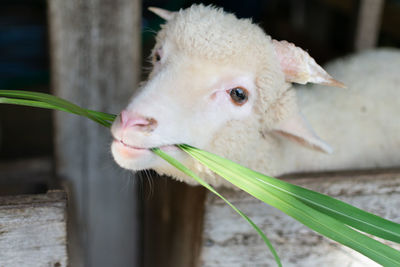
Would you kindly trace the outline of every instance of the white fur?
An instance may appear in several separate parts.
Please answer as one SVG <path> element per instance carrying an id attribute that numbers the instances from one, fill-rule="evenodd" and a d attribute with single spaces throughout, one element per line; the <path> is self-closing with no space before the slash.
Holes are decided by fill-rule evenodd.
<path id="1" fill-rule="evenodd" d="M 112 146 L 112 153 L 118 164 L 127 169 L 136 170 L 151 168 L 161 174 L 165 174 L 194 185 L 194 181 L 152 153 L 148 148 L 160 147 L 195 171 L 208 182 L 216 186 L 229 184 L 184 153 L 170 145 L 185 143 L 207 150 L 269 175 L 277 176 L 289 172 L 398 166 L 400 162 L 400 153 L 396 152 L 400 144 L 400 124 L 397 116 L 400 112 L 397 72 L 400 68 L 400 53 L 396 51 L 382 51 L 365 53 L 334 63 L 328 67 L 328 71 L 347 85 L 348 89 L 322 87 L 294 89 L 289 82 L 317 82 L 334 85 L 341 85 L 324 72 L 307 53 L 288 43 L 274 41 L 249 20 L 241 20 L 216 8 L 199 5 L 174 13 L 156 10 L 168 20 L 159 33 L 153 52 L 161 55 L 161 62 L 156 62 L 147 82 L 145 82 L 125 110 L 132 115 L 156 119 L 157 127 L 152 131 L 141 131 L 134 127 L 124 129 L 118 117 L 113 125 L 112 132 L 115 139 Z M 249 91 L 248 101 L 241 106 L 235 105 L 229 95 L 229 89 L 240 86 Z M 282 52 L 288 49 L 298 55 L 293 69 L 290 55 L 283 56 L 276 48 L 278 42 Z M 325 154 L 315 150 L 329 151 L 330 147 L 317 137 L 308 124 L 333 148 L 333 154 Z M 123 145 L 120 140 L 130 146 L 142 148 L 138 150 Z M 301 112 L 309 122 L 302 120 Z"/>
<path id="2" fill-rule="evenodd" d="M 325 67 L 328 72 L 347 85 L 349 89 L 338 89 L 315 85 L 309 88 L 304 86 L 296 88 L 299 104 L 303 113 L 307 118 L 315 130 L 333 149 L 333 155 L 327 155 L 293 147 L 289 144 L 284 144 L 283 149 L 285 155 L 284 160 L 288 171 L 282 170 L 282 172 L 358 169 L 368 169 L 400 166 L 400 111 L 400 51 L 395 49 L 381 49 L 373 51 L 368 51 L 332 62 Z M 291 153 L 295 148 L 297 153 Z"/>

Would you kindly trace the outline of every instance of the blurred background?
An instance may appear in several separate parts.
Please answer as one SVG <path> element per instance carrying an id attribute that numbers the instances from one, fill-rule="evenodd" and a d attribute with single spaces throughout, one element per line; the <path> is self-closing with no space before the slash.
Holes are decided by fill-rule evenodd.
<path id="1" fill-rule="evenodd" d="M 169 10 L 176 10 L 187 7 L 195 3 L 211 4 L 222 7 L 227 11 L 235 13 L 239 18 L 251 18 L 276 40 L 284 39 L 294 43 L 306 50 L 321 64 L 331 59 L 364 49 L 383 46 L 400 47 L 400 0 L 369 0 L 254 0 L 243 1 L 237 0 L 195 1 L 175 0 L 177 1 L 145 0 L 141 2 L 141 57 L 140 79 L 145 79 L 149 65 L 148 56 L 153 45 L 155 33 L 159 30 L 163 20 L 147 10 L 149 6 L 161 7 Z M 57 169 L 54 117 L 52 111 L 7 105 L 0 105 L 0 195 L 33 194 L 44 193 L 51 188 L 60 188 L 67 183 Z M 28 90 L 49 93 L 54 93 L 51 83 L 52 77 L 48 3 L 44 0 L 0 0 L 0 89 Z M 127 182 L 126 178 L 118 190 L 134 195 L 137 209 L 134 213 L 140 225 L 134 232 L 135 245 L 130 248 L 138 251 L 131 253 L 137 255 L 134 261 L 140 266 L 175 266 L 170 246 L 185 237 L 177 230 L 189 223 L 191 219 L 178 219 L 190 215 L 192 220 L 201 219 L 201 215 L 190 213 L 195 202 L 182 209 L 182 200 L 204 200 L 204 191 L 187 187 L 164 177 L 157 177 L 151 172 L 151 178 L 147 179 L 148 174 L 135 177 L 123 174 L 136 181 Z M 89 249 L 70 262 L 83 266 L 108 266 L 93 264 L 96 260 L 87 260 L 87 253 L 91 253 L 90 257 L 95 258 L 103 252 Z M 103 1 L 112 13 L 114 1 Z M 89 237 L 81 247 L 91 246 Z M 90 222 L 85 225 L 86 230 L 92 226 Z M 107 226 L 118 228 L 118 224 Z M 86 205 L 78 201 L 76 205 Z M 169 213 L 166 220 L 164 212 Z M 189 227 L 187 231 L 194 230 Z"/>

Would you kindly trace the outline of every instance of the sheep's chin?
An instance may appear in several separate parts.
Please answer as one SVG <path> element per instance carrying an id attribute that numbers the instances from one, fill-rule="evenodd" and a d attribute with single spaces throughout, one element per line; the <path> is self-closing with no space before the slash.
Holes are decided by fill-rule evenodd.
<path id="1" fill-rule="evenodd" d="M 121 140 L 114 140 L 111 146 L 111 150 L 115 161 L 123 168 L 136 171 L 147 169 L 150 169 L 158 165 L 160 158 L 156 155 L 148 148 L 144 148 L 136 147 L 124 144 Z M 160 149 L 168 153 L 173 153 L 179 150 L 175 145 L 165 145 L 160 147 Z"/>

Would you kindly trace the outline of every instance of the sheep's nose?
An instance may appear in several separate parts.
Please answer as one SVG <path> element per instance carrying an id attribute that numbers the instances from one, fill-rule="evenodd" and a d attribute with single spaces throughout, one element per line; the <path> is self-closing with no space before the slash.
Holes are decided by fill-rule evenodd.
<path id="1" fill-rule="evenodd" d="M 125 111 L 122 111 L 120 115 L 121 127 L 124 129 L 134 127 L 139 130 L 142 131 L 147 131 L 149 132 L 154 130 L 157 126 L 157 121 L 153 118 L 149 118 L 145 117 L 135 114 L 135 115 L 124 110 Z"/>

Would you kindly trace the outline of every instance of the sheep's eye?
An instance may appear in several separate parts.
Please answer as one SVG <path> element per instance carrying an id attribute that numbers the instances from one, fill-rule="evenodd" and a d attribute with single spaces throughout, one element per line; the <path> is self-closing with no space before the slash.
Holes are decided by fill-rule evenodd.
<path id="1" fill-rule="evenodd" d="M 236 87 L 231 89 L 230 88 L 229 93 L 231 98 L 236 105 L 242 105 L 247 102 L 248 98 L 248 91 L 245 89 L 240 87 Z"/>
<path id="2" fill-rule="evenodd" d="M 161 59 L 160 53 L 157 51 L 154 56 L 154 58 L 155 62 L 159 62 Z"/>

